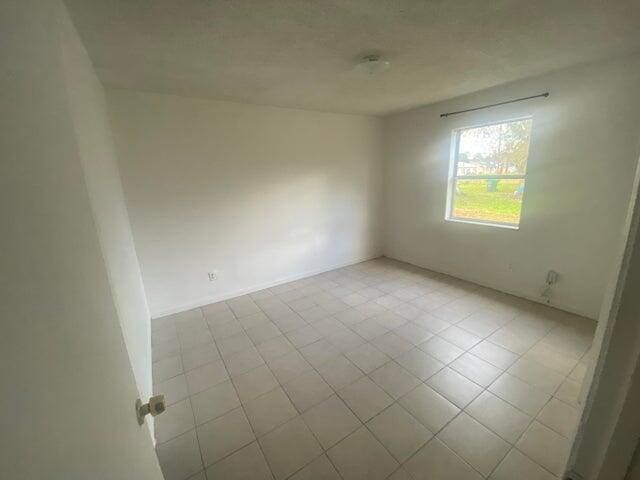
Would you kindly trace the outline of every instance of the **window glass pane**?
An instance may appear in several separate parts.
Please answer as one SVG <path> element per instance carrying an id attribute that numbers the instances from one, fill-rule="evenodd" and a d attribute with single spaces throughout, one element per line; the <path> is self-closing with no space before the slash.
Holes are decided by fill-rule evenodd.
<path id="1" fill-rule="evenodd" d="M 528 155 L 532 121 L 528 119 L 466 129 L 459 131 L 459 139 L 457 161 L 457 176 L 474 175 L 506 175 L 510 174 L 519 175 L 525 175 Z"/>
<path id="2" fill-rule="evenodd" d="M 476 220 L 491 223 L 519 224 L 524 186 L 524 179 L 483 179 L 481 180 L 456 180 L 451 216 L 458 219 Z"/>

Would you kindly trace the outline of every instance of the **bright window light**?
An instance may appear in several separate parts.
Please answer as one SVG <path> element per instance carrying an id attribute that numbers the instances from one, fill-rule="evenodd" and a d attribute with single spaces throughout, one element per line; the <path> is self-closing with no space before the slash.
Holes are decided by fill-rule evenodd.
<path id="1" fill-rule="evenodd" d="M 532 124 L 532 118 L 523 118 L 504 122 L 454 130 L 448 191 L 446 220 L 460 221 L 515 228 L 519 226 L 523 198 Z"/>

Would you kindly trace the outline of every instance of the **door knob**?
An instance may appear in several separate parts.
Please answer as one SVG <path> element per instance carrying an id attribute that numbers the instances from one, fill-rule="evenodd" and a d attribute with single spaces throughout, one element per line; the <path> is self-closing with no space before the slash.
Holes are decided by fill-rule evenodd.
<path id="1" fill-rule="evenodd" d="M 166 407 L 165 402 L 164 395 L 157 395 L 150 398 L 148 403 L 142 404 L 142 400 L 137 399 L 135 407 L 136 407 L 136 414 L 139 425 L 143 425 L 146 414 L 150 414 L 155 417 L 165 411 Z"/>

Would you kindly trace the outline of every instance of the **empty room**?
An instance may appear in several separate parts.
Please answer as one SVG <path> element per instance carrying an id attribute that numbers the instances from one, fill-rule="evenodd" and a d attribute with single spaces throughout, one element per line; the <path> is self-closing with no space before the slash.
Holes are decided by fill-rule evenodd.
<path id="1" fill-rule="evenodd" d="M 2 119 L 2 364 L 1 479 L 122 480 L 639 480 L 640 470 L 640 9 L 638 1 L 518 0 L 5 0 L 0 8 Z"/>

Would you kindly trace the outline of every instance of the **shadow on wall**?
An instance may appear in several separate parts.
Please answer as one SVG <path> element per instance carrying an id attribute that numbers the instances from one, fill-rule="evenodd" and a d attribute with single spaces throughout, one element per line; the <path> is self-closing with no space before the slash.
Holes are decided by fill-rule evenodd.
<path id="1" fill-rule="evenodd" d="M 229 238 L 222 242 L 220 248 L 227 248 L 230 240 L 242 254 L 234 257 L 234 272 L 230 272 L 240 285 L 256 280 L 254 272 L 265 272 L 260 281 L 267 282 L 286 277 L 294 270 L 308 270 L 317 268 L 319 259 L 330 265 L 351 254 L 366 240 L 366 220 L 362 216 L 362 207 L 337 172 L 328 174 L 319 170 L 299 174 L 274 181 L 270 181 L 258 191 L 247 191 L 248 195 L 241 195 L 241 202 L 230 202 L 215 209 L 226 224 L 225 231 Z M 340 233 L 352 230 L 354 226 L 361 226 L 357 230 L 363 233 L 358 238 Z M 267 232 L 267 235 L 257 237 L 252 233 L 256 231 Z M 216 240 L 212 235 L 211 242 L 215 244 Z"/>

